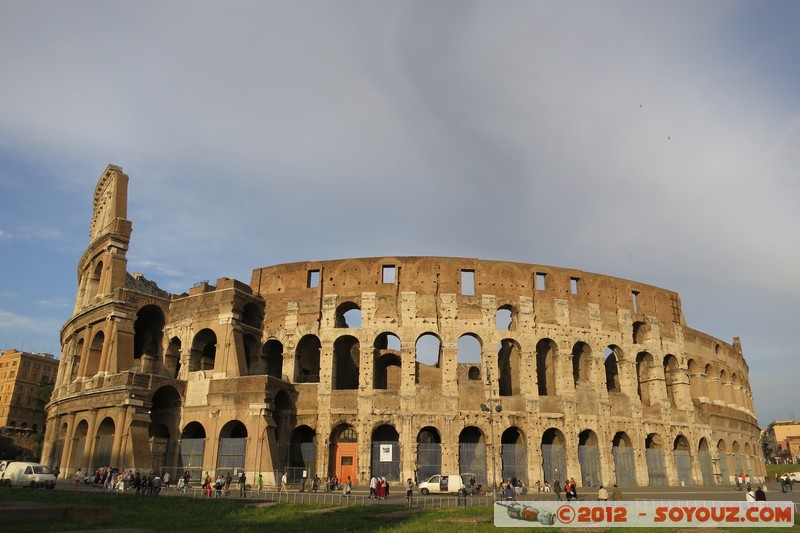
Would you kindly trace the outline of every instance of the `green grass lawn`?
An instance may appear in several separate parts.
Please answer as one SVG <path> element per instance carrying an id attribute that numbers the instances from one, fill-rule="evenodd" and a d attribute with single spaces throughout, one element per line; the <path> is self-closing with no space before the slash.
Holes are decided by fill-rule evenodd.
<path id="1" fill-rule="evenodd" d="M 800 471 L 800 465 L 796 464 L 767 464 L 766 467 L 768 480 L 774 481 L 776 472 L 780 476 L 786 473 Z"/>
<path id="2" fill-rule="evenodd" d="M 16 533 L 81 530 L 131 530 L 161 532 L 179 532 L 218 531 L 226 533 L 272 531 L 283 533 L 316 531 L 415 532 L 431 532 L 442 533 L 494 531 L 493 510 L 490 506 L 442 509 L 410 509 L 397 505 L 381 505 L 336 507 L 300 504 L 274 504 L 234 499 L 196 499 L 177 497 L 150 497 L 61 490 L 49 491 L 15 488 L 0 490 L 0 520 L 3 530 Z M 88 521 L 77 518 L 37 520 L 37 515 L 42 517 L 46 509 L 68 507 L 80 517 L 101 516 L 104 520 Z M 2 518 L 9 506 L 30 506 L 28 519 L 11 523 Z M 616 528 L 619 532 L 632 533 L 646 530 L 641 528 Z M 755 528 L 730 528 L 731 532 L 759 531 Z M 798 531 L 797 518 L 793 528 L 783 528 L 775 531 Z M 590 529 L 594 532 L 613 531 L 603 527 Z M 659 532 L 679 531 L 673 528 L 659 528 Z M 559 531 L 547 526 L 548 531 Z M 563 529 L 572 533 L 576 529 Z"/>

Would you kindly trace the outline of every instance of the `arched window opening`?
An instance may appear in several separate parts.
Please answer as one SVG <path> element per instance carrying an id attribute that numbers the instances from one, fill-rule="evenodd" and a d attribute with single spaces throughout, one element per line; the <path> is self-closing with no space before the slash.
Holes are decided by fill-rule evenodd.
<path id="1" fill-rule="evenodd" d="M 637 384 L 637 391 L 641 401 L 644 406 L 651 406 L 652 397 L 651 393 L 652 383 L 652 373 L 653 359 L 652 355 L 646 352 L 641 352 L 637 355 L 636 362 Z"/>
<path id="2" fill-rule="evenodd" d="M 705 485 L 711 485 L 715 483 L 713 464 L 713 460 L 709 445 L 705 438 L 701 438 L 698 445 L 698 460 L 700 465 L 700 469 L 702 477 L 702 483 Z"/>
<path id="3" fill-rule="evenodd" d="M 80 339 L 76 344 L 73 353 L 71 370 L 70 371 L 70 382 L 74 381 L 78 376 L 81 360 L 81 355 L 83 351 L 84 345 L 84 340 Z"/>
<path id="4" fill-rule="evenodd" d="M 243 370 L 242 375 L 262 375 L 266 373 L 266 368 L 264 359 L 260 355 L 260 340 L 251 334 L 248 333 L 243 335 L 242 339 L 242 343 L 244 351 L 245 361 L 245 367 Z"/>
<path id="5" fill-rule="evenodd" d="M 210 329 L 203 329 L 197 333 L 192 344 L 190 355 L 190 362 L 189 371 L 208 371 L 214 369 L 216 353 L 217 341 L 216 333 Z"/>
<path id="6" fill-rule="evenodd" d="M 663 363 L 663 368 L 665 380 L 665 389 L 666 395 L 672 407 L 677 407 L 676 392 L 676 384 L 678 380 L 678 376 L 679 368 L 677 358 L 673 355 L 667 355 L 665 357 Z"/>
<path id="7" fill-rule="evenodd" d="M 288 467 L 287 471 L 288 483 L 301 483 L 304 469 L 309 477 L 313 477 L 317 471 L 316 467 L 317 463 L 316 458 L 316 433 L 313 429 L 306 425 L 301 425 L 294 429 L 291 435 L 288 455 Z"/>
<path id="8" fill-rule="evenodd" d="M 263 319 L 263 314 L 261 306 L 253 302 L 251 302 L 244 305 L 242 312 L 242 316 L 241 321 L 243 325 L 261 330 Z"/>
<path id="9" fill-rule="evenodd" d="M 498 331 L 512 331 L 514 329 L 514 312 L 513 307 L 508 304 L 497 309 L 495 317 L 495 326 Z"/>
<path id="10" fill-rule="evenodd" d="M 112 449 L 116 425 L 112 418 L 106 416 L 100 424 L 97 429 L 94 455 L 91 464 L 95 465 L 110 465 L 112 457 Z"/>
<path id="11" fill-rule="evenodd" d="M 90 377 L 94 376 L 100 370 L 99 366 L 105 339 L 104 333 L 101 331 L 95 335 L 90 346 L 87 359 L 85 376 Z"/>
<path id="12" fill-rule="evenodd" d="M 621 387 L 619 369 L 619 355 L 621 354 L 621 350 L 616 346 L 607 346 L 605 350 L 605 361 L 604 365 L 605 369 L 606 387 L 608 392 L 617 393 L 621 392 Z"/>
<path id="13" fill-rule="evenodd" d="M 555 395 L 556 393 L 555 375 L 556 377 L 555 366 L 555 360 L 557 352 L 556 343 L 550 339 L 541 339 L 536 346 L 536 367 L 538 390 L 538 394 L 541 396 Z"/>
<path id="14" fill-rule="evenodd" d="M 170 341 L 164 357 L 164 365 L 165 373 L 169 376 L 177 379 L 179 377 L 181 362 L 180 364 L 181 350 L 181 340 L 177 337 L 173 337 Z"/>
<path id="15" fill-rule="evenodd" d="M 87 294 L 88 296 L 86 303 L 88 303 L 97 296 L 100 292 L 101 283 L 103 270 L 103 261 L 98 262 L 88 280 Z"/>
<path id="16" fill-rule="evenodd" d="M 261 356 L 265 361 L 266 371 L 267 375 L 280 379 L 283 379 L 283 344 L 275 339 L 270 339 L 263 345 L 261 352 Z"/>
<path id="17" fill-rule="evenodd" d="M 579 342 L 573 346 L 572 354 L 573 372 L 573 381 L 575 386 L 584 385 L 591 387 L 591 349 L 587 343 Z"/>
<path id="18" fill-rule="evenodd" d="M 348 335 L 340 337 L 334 342 L 333 365 L 333 370 L 332 374 L 333 378 L 332 389 L 337 390 L 347 390 L 358 389 L 359 383 L 360 355 L 360 345 L 357 338 Z"/>
<path id="19" fill-rule="evenodd" d="M 520 394 L 520 376 L 522 371 L 521 364 L 521 349 L 518 343 L 510 339 L 504 339 L 499 343 L 497 356 L 498 366 L 498 383 L 500 396 L 511 396 Z"/>
<path id="20" fill-rule="evenodd" d="M 401 343 L 399 338 L 395 335 L 391 333 L 382 333 L 376 337 L 373 354 L 373 367 L 374 371 L 373 388 L 378 389 L 399 390 L 401 383 L 402 370 L 401 351 Z"/>
<path id="21" fill-rule="evenodd" d="M 318 383 L 320 378 L 320 356 L 321 344 L 318 338 L 314 335 L 306 335 L 300 341 L 297 346 L 295 358 L 295 377 L 294 381 L 297 383 Z"/>
<path id="22" fill-rule="evenodd" d="M 482 364 L 481 359 L 481 344 L 478 338 L 473 334 L 464 334 L 458 339 L 457 346 L 457 374 L 459 382 L 476 381 L 481 379 L 481 374 L 480 369 Z M 477 367 L 479 369 L 477 377 L 471 369 Z"/>
<path id="23" fill-rule="evenodd" d="M 441 357 L 442 343 L 438 336 L 431 333 L 425 333 L 418 338 L 415 345 L 415 381 L 419 384 L 441 384 Z"/>
<path id="24" fill-rule="evenodd" d="M 137 366 L 144 372 L 157 374 L 161 371 L 158 364 L 161 360 L 162 341 L 165 318 L 162 309 L 155 305 L 147 305 L 138 310 L 134 325 L 134 360 L 138 362 Z"/>
<path id="25" fill-rule="evenodd" d="M 642 344 L 646 342 L 649 338 L 650 327 L 644 322 L 637 321 L 633 323 L 632 332 L 632 336 L 634 344 Z"/>
<path id="26" fill-rule="evenodd" d="M 362 315 L 360 307 L 356 303 L 347 301 L 341 304 L 337 307 L 336 311 L 335 328 L 361 328 Z"/>

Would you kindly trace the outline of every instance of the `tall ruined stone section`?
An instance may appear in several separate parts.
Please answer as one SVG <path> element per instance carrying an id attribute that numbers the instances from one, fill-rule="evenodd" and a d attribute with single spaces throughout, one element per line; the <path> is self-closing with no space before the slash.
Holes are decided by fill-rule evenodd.
<path id="1" fill-rule="evenodd" d="M 373 473 L 397 481 L 440 473 L 471 473 L 483 484 L 511 477 L 529 484 L 573 477 L 581 484 L 658 485 L 728 484 L 739 471 L 759 480 L 764 474 L 747 365 L 738 337 L 728 343 L 691 328 L 685 321 L 678 293 L 634 281 L 554 266 L 444 257 L 382 257 L 294 263 L 253 269 L 250 285 L 226 278 L 199 283 L 181 295 L 169 294 L 139 274 L 125 272 L 132 225 L 127 219 L 127 177 L 119 167 L 109 166 L 97 184 L 88 246 L 78 265 L 78 288 L 74 314 L 63 327 L 61 363 L 48 418 L 43 461 L 67 475 L 106 466 L 191 473 L 194 479 L 205 474 L 245 471 L 251 481 L 261 473 L 269 486 L 287 471 L 292 482 L 318 473 L 366 483 Z"/>

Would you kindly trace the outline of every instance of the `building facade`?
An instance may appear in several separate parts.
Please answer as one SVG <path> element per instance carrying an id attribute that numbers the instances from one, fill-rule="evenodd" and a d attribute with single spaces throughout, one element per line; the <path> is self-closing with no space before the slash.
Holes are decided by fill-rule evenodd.
<path id="1" fill-rule="evenodd" d="M 36 393 L 39 389 L 55 383 L 59 362 L 52 354 L 35 354 L 7 348 L 0 355 L 0 427 L 17 432 L 43 433 L 45 429 L 46 414 L 41 402 L 37 401 Z"/>
<path id="2" fill-rule="evenodd" d="M 729 344 L 686 325 L 677 293 L 641 283 L 567 268 L 472 259 L 429 257 L 388 257 L 293 263 L 254 269 L 249 284 L 227 278 L 200 283 L 181 295 L 168 294 L 152 282 L 125 270 L 132 223 L 127 218 L 127 175 L 110 164 L 96 186 L 89 246 L 78 264 L 78 292 L 73 315 L 63 328 L 61 364 L 48 418 L 43 460 L 66 475 L 103 466 L 190 471 L 195 479 L 206 472 L 244 471 L 250 480 L 262 473 L 269 484 L 287 470 L 293 478 L 336 475 L 364 485 L 374 473 L 392 480 L 420 479 L 435 473 L 473 473 L 481 484 L 513 477 L 527 483 L 573 477 L 581 484 L 663 485 L 731 483 L 735 473 L 746 472 L 758 480 L 765 473 L 746 364 L 738 337 Z"/>

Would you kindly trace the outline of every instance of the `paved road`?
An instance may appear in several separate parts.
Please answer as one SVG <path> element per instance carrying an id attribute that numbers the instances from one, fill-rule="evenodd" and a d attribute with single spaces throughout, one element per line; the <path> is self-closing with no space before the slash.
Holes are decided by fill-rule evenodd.
<path id="1" fill-rule="evenodd" d="M 735 486 L 689 486 L 687 487 L 622 487 L 624 500 L 668 500 L 691 501 L 745 501 L 744 491 L 737 491 Z M 287 501 L 291 502 L 300 501 L 310 502 L 319 501 L 324 497 L 326 502 L 334 503 L 339 501 L 341 492 L 317 493 L 300 493 L 295 489 L 290 491 L 288 496 L 268 489 L 259 494 L 248 490 L 247 499 L 259 499 Z M 800 492 L 782 493 L 778 483 L 766 483 L 768 501 L 791 501 L 800 506 Z M 451 503 L 457 506 L 457 497 L 432 495 L 424 497 L 415 491 L 414 497 L 417 504 L 426 501 L 442 500 L 440 504 L 447 506 Z M 405 504 L 405 491 L 398 485 L 390 491 L 390 498 L 379 503 L 398 504 Z M 99 491 L 95 486 L 82 484 L 78 486 L 65 480 L 58 483 L 58 490 Z M 531 493 L 518 496 L 517 500 L 550 501 L 555 500 L 555 495 L 551 493 Z M 352 494 L 352 503 L 378 503 L 367 499 L 368 489 L 355 487 Z M 579 499 L 586 501 L 595 501 L 598 488 L 584 487 L 578 489 Z M 468 505 L 491 504 L 491 498 L 484 495 L 468 497 Z M 173 487 L 164 490 L 161 496 L 170 497 L 181 496 Z M 193 487 L 186 497 L 203 497 L 202 491 Z M 239 491 L 232 486 L 228 498 L 240 498 Z M 125 493 L 135 495 L 134 491 L 129 490 Z"/>

